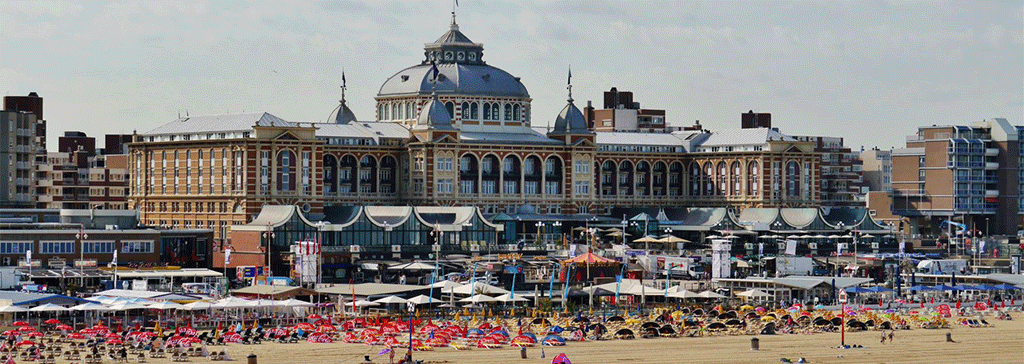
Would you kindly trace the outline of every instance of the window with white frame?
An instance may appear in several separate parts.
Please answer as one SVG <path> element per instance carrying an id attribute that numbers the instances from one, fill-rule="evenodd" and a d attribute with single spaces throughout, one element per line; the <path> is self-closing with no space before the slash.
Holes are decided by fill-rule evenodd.
<path id="1" fill-rule="evenodd" d="M 589 174 L 590 172 L 590 165 L 589 161 L 583 160 L 578 160 L 574 162 L 574 169 L 575 173 L 580 174 Z"/>
<path id="2" fill-rule="evenodd" d="M 436 189 L 437 193 L 450 194 L 453 190 L 453 183 L 452 179 L 437 179 L 437 185 Z"/>
<path id="3" fill-rule="evenodd" d="M 25 254 L 28 250 L 32 249 L 33 242 L 29 241 L 0 241 L 0 254 Z"/>
<path id="4" fill-rule="evenodd" d="M 503 184 L 503 193 L 506 194 L 517 194 L 518 190 L 517 181 L 504 181 Z"/>
<path id="5" fill-rule="evenodd" d="M 146 253 L 153 253 L 154 243 L 153 241 L 123 241 L 120 249 L 121 253 L 137 254 Z"/>
<path id="6" fill-rule="evenodd" d="M 301 155 L 302 161 L 302 182 L 303 192 L 308 195 L 311 191 L 311 169 L 310 162 L 311 152 L 303 151 Z"/>
<path id="7" fill-rule="evenodd" d="M 574 193 L 577 195 L 589 195 L 589 188 L 590 184 L 589 181 L 575 181 L 574 184 Z"/>
<path id="8" fill-rule="evenodd" d="M 83 247 L 83 252 L 87 254 L 112 253 L 114 250 L 115 243 L 111 241 L 88 241 L 82 243 Z M 175 220 L 173 225 L 177 225 Z"/>
<path id="9" fill-rule="evenodd" d="M 269 165 L 270 151 L 261 151 L 261 192 L 265 193 L 269 192 L 269 182 L 270 176 L 269 172 L 270 164 Z"/>
<path id="10" fill-rule="evenodd" d="M 539 182 L 535 181 L 528 181 L 524 183 L 524 194 L 539 194 Z"/>
<path id="11" fill-rule="evenodd" d="M 474 194 L 475 192 L 474 188 L 475 186 L 475 181 L 473 180 L 461 180 L 460 183 L 460 194 Z"/>
<path id="12" fill-rule="evenodd" d="M 496 188 L 496 181 L 492 180 L 484 180 L 481 184 L 481 193 L 484 194 L 495 194 L 497 193 Z"/>
<path id="13" fill-rule="evenodd" d="M 545 181 L 544 190 L 545 194 L 550 195 L 557 195 L 561 194 L 560 187 L 560 181 Z"/>

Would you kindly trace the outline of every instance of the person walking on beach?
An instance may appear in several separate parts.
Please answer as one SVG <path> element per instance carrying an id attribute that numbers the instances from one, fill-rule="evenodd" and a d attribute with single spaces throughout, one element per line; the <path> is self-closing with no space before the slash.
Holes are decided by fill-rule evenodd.
<path id="1" fill-rule="evenodd" d="M 881 333 L 881 337 L 880 342 L 881 344 L 885 344 L 886 340 L 886 334 L 883 330 Z"/>
<path id="2" fill-rule="evenodd" d="M 890 343 L 892 343 L 894 338 L 894 330 L 891 330 L 888 335 L 888 339 Z"/>

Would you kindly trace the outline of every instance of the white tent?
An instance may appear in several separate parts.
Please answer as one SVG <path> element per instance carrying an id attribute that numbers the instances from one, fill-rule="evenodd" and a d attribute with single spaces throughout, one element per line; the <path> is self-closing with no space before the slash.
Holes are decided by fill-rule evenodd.
<path id="1" fill-rule="evenodd" d="M 177 310 L 185 308 L 183 305 L 168 301 L 162 301 L 164 302 L 159 302 L 151 304 L 146 306 L 146 308 L 162 310 L 170 310 L 172 309 Z"/>
<path id="2" fill-rule="evenodd" d="M 706 291 L 698 293 L 698 297 L 701 298 L 717 299 L 721 299 L 726 298 L 726 297 L 720 294 L 710 291 Z"/>
<path id="3" fill-rule="evenodd" d="M 6 306 L 0 307 L 0 313 L 11 313 L 26 312 L 29 310 L 19 306 L 9 305 L 10 306 Z"/>
<path id="4" fill-rule="evenodd" d="M 381 304 L 403 304 L 409 301 L 405 299 L 394 295 L 393 295 L 385 297 L 373 301 L 373 302 Z"/>
<path id="5" fill-rule="evenodd" d="M 500 294 L 509 293 L 509 291 L 502 288 L 477 281 L 473 283 L 460 286 L 453 289 L 452 292 L 456 294 L 468 295 L 483 294 Z"/>
<path id="6" fill-rule="evenodd" d="M 424 305 L 432 303 L 430 302 L 436 303 L 440 303 L 441 301 L 435 298 L 433 299 L 429 296 L 424 295 L 420 295 L 407 300 L 407 301 L 412 303 L 416 305 Z"/>
<path id="7" fill-rule="evenodd" d="M 223 309 L 230 308 L 236 308 L 249 307 L 248 304 L 250 301 L 235 297 L 228 297 L 213 303 L 213 308 Z"/>
<path id="8" fill-rule="evenodd" d="M 304 301 L 293 298 L 290 298 L 286 300 L 280 301 L 280 305 L 290 307 L 313 307 L 314 304 Z"/>
<path id="9" fill-rule="evenodd" d="M 129 302 L 121 302 L 110 306 L 106 310 L 113 311 L 124 311 L 136 309 L 145 309 L 152 308 L 148 305 L 139 303 Z"/>
<path id="10" fill-rule="evenodd" d="M 197 301 L 184 305 L 184 309 L 195 311 L 202 310 L 208 310 L 213 308 L 213 304 L 209 302 L 201 301 Z"/>
<path id="11" fill-rule="evenodd" d="M 465 302 L 473 304 L 496 302 L 498 301 L 493 297 L 481 294 L 476 295 L 459 300 L 459 302 Z"/>
<path id="12" fill-rule="evenodd" d="M 105 311 L 109 310 L 109 307 L 98 303 L 89 302 L 70 307 L 68 309 L 72 310 L 81 311 Z"/>
<path id="13" fill-rule="evenodd" d="M 450 280 L 444 280 L 432 284 L 428 287 L 436 288 L 440 289 L 442 293 L 451 293 L 454 288 L 461 286 L 461 284 L 454 282 Z"/>
<path id="14" fill-rule="evenodd" d="M 66 311 L 68 308 L 50 303 L 46 304 L 42 305 L 29 309 L 29 311 L 36 312 L 47 312 Z"/>
<path id="15" fill-rule="evenodd" d="M 673 292 L 668 293 L 668 297 L 677 298 L 689 299 L 690 298 L 698 298 L 700 297 L 697 293 L 681 288 Z"/>
<path id="16" fill-rule="evenodd" d="M 740 297 L 753 298 L 769 298 L 773 296 L 766 292 L 762 291 L 758 289 L 753 289 L 739 293 L 736 295 Z"/>
<path id="17" fill-rule="evenodd" d="M 520 296 L 516 296 L 513 298 L 511 293 L 507 293 L 496 297 L 494 299 L 500 302 L 528 302 L 528 300 L 523 298 Z"/>
<path id="18" fill-rule="evenodd" d="M 355 306 L 360 307 L 379 306 L 380 304 L 378 303 L 365 300 L 359 300 L 355 302 Z"/>

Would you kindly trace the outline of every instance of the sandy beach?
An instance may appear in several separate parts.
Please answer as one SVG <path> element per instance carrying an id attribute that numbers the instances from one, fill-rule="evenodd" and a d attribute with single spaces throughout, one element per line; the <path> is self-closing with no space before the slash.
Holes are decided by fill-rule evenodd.
<path id="1" fill-rule="evenodd" d="M 541 358 L 541 347 L 528 348 L 528 359 L 521 359 L 518 348 L 457 350 L 450 348 L 441 348 L 431 351 L 414 353 L 414 359 L 430 363 L 550 363 L 553 356 L 564 352 L 573 363 L 778 363 L 785 357 L 795 362 L 802 357 L 811 363 L 1024 363 L 1024 315 L 1016 311 L 1011 322 L 986 318 L 994 327 L 976 328 L 954 325 L 949 329 L 917 329 L 896 331 L 893 343 L 879 344 L 879 331 L 871 330 L 846 334 L 846 343 L 864 345 L 859 349 L 836 349 L 840 340 L 840 333 L 759 335 L 760 351 L 750 351 L 750 335 L 571 342 L 562 347 L 544 347 L 545 358 Z M 259 363 L 362 363 L 364 355 L 369 355 L 373 363 L 388 363 L 388 355 L 376 356 L 382 347 L 343 343 L 319 344 L 302 342 L 293 344 L 266 343 L 259 345 L 231 344 L 225 348 L 237 361 L 244 362 L 247 354 L 256 353 Z M 150 360 L 154 363 L 170 362 L 169 358 Z M 951 333 L 954 343 L 946 342 L 946 332 Z M 204 357 L 191 360 L 207 362 Z M 403 351 L 396 354 L 396 360 L 403 355 Z"/>

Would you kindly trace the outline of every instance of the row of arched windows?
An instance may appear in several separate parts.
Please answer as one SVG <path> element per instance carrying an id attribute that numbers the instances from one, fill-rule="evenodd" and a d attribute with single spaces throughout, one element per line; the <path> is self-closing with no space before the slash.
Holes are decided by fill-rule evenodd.
<path id="1" fill-rule="evenodd" d="M 357 161 L 356 157 L 348 154 L 338 158 L 331 154 L 325 154 L 323 158 L 324 165 L 322 181 L 325 194 L 344 193 L 353 193 L 357 192 L 361 194 L 378 193 L 396 193 L 396 184 L 397 161 L 392 155 L 384 156 L 378 159 L 370 155 L 364 155 Z"/>
<path id="2" fill-rule="evenodd" d="M 525 107 L 519 103 L 510 103 L 465 101 L 461 103 L 461 120 L 498 121 L 527 121 L 528 113 Z M 419 104 L 413 101 L 405 101 L 403 102 L 391 102 L 378 104 L 378 120 L 410 120 L 418 117 Z M 447 100 L 444 104 L 451 118 L 455 120 L 455 103 Z"/>
<path id="3" fill-rule="evenodd" d="M 691 164 L 690 171 L 689 191 L 691 196 L 718 196 L 722 195 L 733 196 L 757 196 L 760 192 L 761 170 L 759 161 L 752 161 L 745 165 L 738 161 L 734 161 L 729 164 L 723 160 L 715 164 L 706 161 L 703 165 L 696 163 Z"/>

